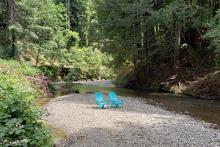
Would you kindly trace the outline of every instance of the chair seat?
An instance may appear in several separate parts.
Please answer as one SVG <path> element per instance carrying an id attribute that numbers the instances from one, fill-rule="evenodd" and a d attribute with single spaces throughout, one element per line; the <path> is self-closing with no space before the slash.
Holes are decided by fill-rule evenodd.
<path id="1" fill-rule="evenodd" d="M 108 102 L 105 103 L 103 98 L 103 94 L 100 92 L 96 92 L 96 102 L 97 106 L 101 109 L 105 108 L 106 105 L 108 105 Z"/>
<path id="2" fill-rule="evenodd" d="M 109 91 L 109 96 L 111 104 L 111 106 L 115 108 L 118 107 L 123 107 L 123 102 L 124 104 L 123 99 L 120 99 L 120 101 L 117 97 L 116 93 L 111 91 L 110 93 Z"/>

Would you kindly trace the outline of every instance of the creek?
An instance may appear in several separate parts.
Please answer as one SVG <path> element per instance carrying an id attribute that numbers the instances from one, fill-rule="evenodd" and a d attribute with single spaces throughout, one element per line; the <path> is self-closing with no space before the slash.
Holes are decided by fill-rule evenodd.
<path id="1" fill-rule="evenodd" d="M 193 98 L 189 96 L 181 95 L 166 93 L 154 93 L 146 91 L 141 90 L 132 90 L 123 88 L 119 88 L 113 85 L 111 81 L 92 81 L 88 82 L 89 81 L 85 82 L 63 83 L 52 83 L 55 88 L 55 95 L 58 96 L 64 95 L 72 93 L 93 93 L 97 91 L 99 91 L 103 92 L 106 98 L 109 91 L 114 91 L 119 95 L 122 97 L 128 96 L 146 98 L 146 102 L 147 104 L 156 105 L 161 107 L 166 110 L 176 112 L 176 113 L 188 115 L 196 119 L 202 120 L 213 125 L 214 128 L 220 128 L 220 101 L 214 100 L 204 100 Z"/>

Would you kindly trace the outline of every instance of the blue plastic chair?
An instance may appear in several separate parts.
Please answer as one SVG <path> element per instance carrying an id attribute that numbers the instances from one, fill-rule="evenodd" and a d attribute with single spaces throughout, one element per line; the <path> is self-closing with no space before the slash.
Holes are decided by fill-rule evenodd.
<path id="1" fill-rule="evenodd" d="M 102 109 L 106 106 L 104 105 L 108 105 L 108 101 L 105 102 L 107 103 L 104 102 L 103 95 L 101 92 L 96 92 L 96 103 L 99 108 Z"/>
<path id="2" fill-rule="evenodd" d="M 109 91 L 109 96 L 111 104 L 111 106 L 115 108 L 119 107 L 123 107 L 124 102 L 123 99 L 119 99 L 117 98 L 117 94 L 115 92 L 111 91 L 110 93 Z"/>

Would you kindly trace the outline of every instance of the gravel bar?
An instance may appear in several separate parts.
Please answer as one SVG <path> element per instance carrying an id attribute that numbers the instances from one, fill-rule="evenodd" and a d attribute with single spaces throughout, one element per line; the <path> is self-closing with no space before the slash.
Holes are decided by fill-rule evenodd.
<path id="1" fill-rule="evenodd" d="M 71 94 L 54 99 L 48 103 L 45 107 L 49 113 L 45 118 L 49 124 L 64 130 L 69 138 L 57 143 L 56 146 L 61 147 L 145 147 L 149 146 L 162 147 L 195 147 L 216 147 L 220 146 L 220 130 L 211 128 L 211 124 L 206 123 L 185 115 L 181 115 L 173 112 L 170 112 L 159 107 L 147 104 L 143 98 L 124 97 L 124 101 L 125 103 L 124 108 L 115 109 L 111 108 L 101 110 L 96 107 L 95 100 L 95 94 Z"/>

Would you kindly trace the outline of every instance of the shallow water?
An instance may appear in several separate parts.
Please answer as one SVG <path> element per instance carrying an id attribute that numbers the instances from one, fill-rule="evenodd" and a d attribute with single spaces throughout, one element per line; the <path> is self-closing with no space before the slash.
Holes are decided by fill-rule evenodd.
<path id="1" fill-rule="evenodd" d="M 100 91 L 104 93 L 106 98 L 109 91 L 114 91 L 119 95 L 123 97 L 123 96 L 127 96 L 138 97 L 146 98 L 146 103 L 160 106 L 167 110 L 176 112 L 178 113 L 190 115 L 196 119 L 202 120 L 209 123 L 212 123 L 214 128 L 220 128 L 220 101 L 212 100 L 202 100 L 193 98 L 188 96 L 172 94 L 162 93 L 150 93 L 146 91 L 139 91 L 113 87 L 112 85 L 108 87 L 105 82 L 103 82 L 104 86 L 103 87 L 101 82 L 99 82 L 98 86 L 94 84 L 90 85 L 91 81 L 88 85 L 88 83 L 82 84 L 84 83 L 68 83 L 56 84 L 60 86 L 60 89 L 56 90 L 56 95 L 61 95 L 68 94 L 72 92 L 87 93 L 93 93 L 97 91 Z"/>

